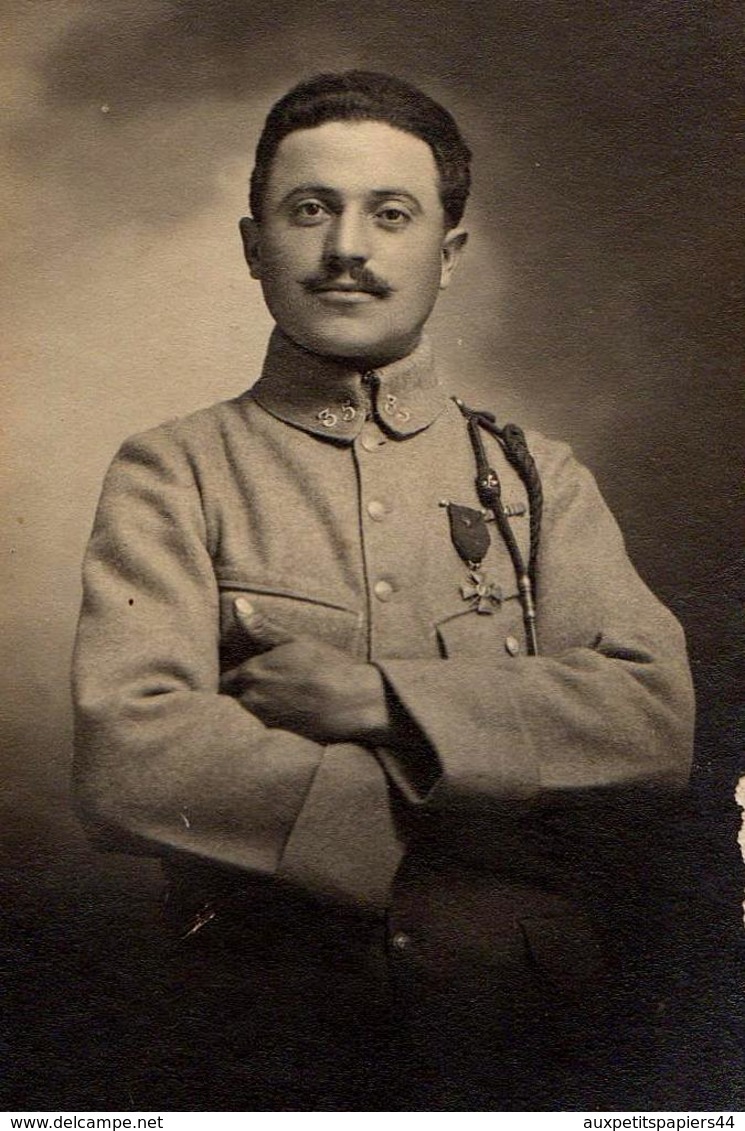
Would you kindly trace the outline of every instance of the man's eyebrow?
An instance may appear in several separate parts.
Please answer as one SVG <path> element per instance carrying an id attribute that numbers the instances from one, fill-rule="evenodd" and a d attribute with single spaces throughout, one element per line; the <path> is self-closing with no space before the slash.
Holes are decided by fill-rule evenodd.
<path id="1" fill-rule="evenodd" d="M 304 183 L 293 187 L 281 198 L 277 207 L 281 209 L 287 208 L 299 199 L 310 196 L 338 204 L 340 197 L 339 191 L 328 185 L 319 183 Z"/>
<path id="2" fill-rule="evenodd" d="M 371 196 L 378 200 L 382 200 L 394 198 L 407 201 L 416 210 L 421 211 L 422 205 L 416 196 L 408 190 L 402 187 L 388 187 L 384 188 L 371 190 Z"/>
<path id="3" fill-rule="evenodd" d="M 292 188 L 283 196 L 280 203 L 283 204 L 297 195 L 305 195 L 309 194 L 320 195 L 339 195 L 331 186 L 315 183 L 303 183 Z"/>

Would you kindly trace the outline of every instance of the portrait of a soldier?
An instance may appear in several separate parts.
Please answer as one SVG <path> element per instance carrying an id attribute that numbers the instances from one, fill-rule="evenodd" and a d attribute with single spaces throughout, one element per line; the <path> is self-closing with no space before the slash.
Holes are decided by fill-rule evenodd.
<path id="1" fill-rule="evenodd" d="M 259 141 L 242 235 L 246 259 L 275 323 L 262 372 L 246 393 L 125 441 L 107 475 L 85 564 L 85 591 L 75 656 L 77 802 L 89 832 L 103 849 L 160 856 L 167 879 L 166 911 L 182 996 L 173 1016 L 190 1038 L 171 1064 L 182 1091 L 215 1106 L 327 1109 L 396 1104 L 422 1110 L 481 1104 L 484 1110 L 590 1105 L 593 1058 L 616 1029 L 644 926 L 623 910 L 633 880 L 625 850 L 648 808 L 685 785 L 691 756 L 692 698 L 683 632 L 637 574 L 593 478 L 566 446 L 501 418 L 498 389 L 491 404 L 464 404 L 455 374 L 439 368 L 425 329 L 437 298 L 464 266 L 470 152 L 451 114 L 422 91 L 389 74 L 355 71 L 317 76 L 296 86 L 272 108 Z"/>

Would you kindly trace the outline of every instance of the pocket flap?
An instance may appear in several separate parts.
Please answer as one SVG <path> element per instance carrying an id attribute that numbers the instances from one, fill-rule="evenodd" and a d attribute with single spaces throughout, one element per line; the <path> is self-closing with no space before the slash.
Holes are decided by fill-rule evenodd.
<path id="1" fill-rule="evenodd" d="M 441 654 L 447 658 L 467 656 L 492 658 L 499 656 L 525 654 L 524 632 L 521 606 L 517 592 L 504 597 L 500 606 L 490 613 L 480 613 L 473 609 L 465 609 L 440 620 L 435 627 Z"/>
<path id="2" fill-rule="evenodd" d="M 221 665 L 224 670 L 243 662 L 253 654 L 253 649 L 235 615 L 234 602 L 239 595 L 247 598 L 261 614 L 293 636 L 308 636 L 332 645 L 355 656 L 361 656 L 364 649 L 364 621 L 362 612 L 333 601 L 328 595 L 301 588 L 283 588 L 231 578 L 219 579 L 220 601 L 220 639 Z"/>

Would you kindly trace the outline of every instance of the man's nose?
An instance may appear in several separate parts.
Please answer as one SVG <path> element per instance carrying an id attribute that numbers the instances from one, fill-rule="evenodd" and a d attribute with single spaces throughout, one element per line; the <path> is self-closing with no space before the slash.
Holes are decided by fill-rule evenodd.
<path id="1" fill-rule="evenodd" d="M 326 261 L 355 264 L 366 263 L 371 254 L 369 225 L 367 219 L 362 213 L 345 210 L 336 215 L 333 222 L 329 227 L 325 249 Z"/>

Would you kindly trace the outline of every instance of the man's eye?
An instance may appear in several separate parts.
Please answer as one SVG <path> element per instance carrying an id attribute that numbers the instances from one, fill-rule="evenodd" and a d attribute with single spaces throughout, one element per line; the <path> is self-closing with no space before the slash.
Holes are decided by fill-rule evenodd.
<path id="1" fill-rule="evenodd" d="M 298 223 L 305 224 L 310 224 L 317 223 L 324 218 L 328 213 L 327 209 L 320 201 L 314 200 L 300 201 L 293 209 L 293 217 Z"/>
<path id="2" fill-rule="evenodd" d="M 390 205 L 382 208 L 377 211 L 376 216 L 386 227 L 402 227 L 410 222 L 411 216 L 409 212 L 395 205 Z"/>

